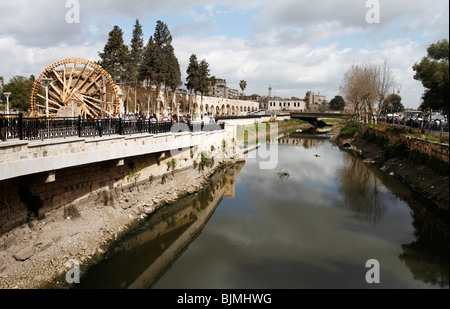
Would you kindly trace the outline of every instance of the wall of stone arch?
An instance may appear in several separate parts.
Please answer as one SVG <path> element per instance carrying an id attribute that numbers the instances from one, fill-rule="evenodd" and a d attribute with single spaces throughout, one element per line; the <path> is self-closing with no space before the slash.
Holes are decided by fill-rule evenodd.
<path id="1" fill-rule="evenodd" d="M 136 104 L 138 105 L 137 111 L 146 114 L 148 109 L 150 109 L 150 113 L 156 112 L 158 104 L 165 108 L 168 107 L 170 100 L 174 103 L 175 108 L 174 112 L 176 112 L 176 104 L 181 103 L 181 107 L 180 112 L 184 114 L 191 111 L 195 107 L 197 112 L 199 111 L 199 107 L 203 104 L 203 112 L 210 113 L 216 116 L 224 116 L 228 115 L 227 105 L 230 111 L 229 115 L 233 115 L 233 110 L 235 116 L 245 115 L 249 111 L 259 111 L 259 103 L 251 101 L 237 100 L 219 98 L 203 96 L 203 102 L 201 96 L 191 96 L 188 94 L 176 94 L 170 93 L 166 94 L 162 91 L 158 96 L 154 90 L 139 88 L 137 90 Z M 129 99 L 130 112 L 134 112 L 135 88 L 119 87 L 119 93 L 125 93 Z M 157 105 L 157 99 L 162 100 L 158 103 Z M 150 102 L 149 99 L 149 93 L 150 95 Z"/>

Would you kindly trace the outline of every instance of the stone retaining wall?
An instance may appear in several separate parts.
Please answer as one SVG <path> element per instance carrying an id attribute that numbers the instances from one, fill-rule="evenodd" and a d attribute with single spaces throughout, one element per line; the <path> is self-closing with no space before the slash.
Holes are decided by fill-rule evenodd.
<path id="1" fill-rule="evenodd" d="M 133 186 L 136 182 L 151 181 L 160 181 L 165 174 L 172 173 L 172 169 L 166 164 L 175 160 L 177 170 L 188 168 L 193 168 L 194 162 L 201 163 L 201 152 L 207 153 L 218 162 L 224 158 L 237 156 L 233 141 L 234 133 L 230 128 L 226 130 L 196 133 L 177 137 L 169 135 L 159 137 L 125 138 L 99 140 L 87 142 L 83 140 L 49 143 L 23 143 L 12 146 L 9 155 L 2 151 L 2 156 L 29 163 L 20 166 L 35 166 L 36 172 L 17 176 L 0 181 L 0 234 L 27 221 L 27 215 L 36 216 L 28 212 L 38 203 L 42 204 L 39 210 L 40 217 L 50 211 L 73 204 L 78 207 L 83 205 L 85 200 L 95 199 L 106 205 L 114 200 L 116 191 L 126 187 Z M 167 147 L 169 141 L 178 138 L 184 139 L 183 149 L 179 149 L 174 146 Z M 224 150 L 222 146 L 223 139 L 227 141 L 228 148 Z M 38 168 L 43 163 L 49 165 Z M 86 163 L 88 158 L 92 163 Z M 30 197 L 35 197 L 30 203 Z M 121 159 L 118 154 L 123 154 Z M 78 159 L 79 165 L 75 164 Z M 72 156 L 79 153 L 77 157 Z"/>
<path id="2" fill-rule="evenodd" d="M 359 130 L 365 134 L 376 134 L 377 137 L 383 137 L 393 142 L 400 141 L 407 145 L 411 150 L 416 150 L 420 152 L 436 158 L 444 162 L 449 163 L 449 145 L 415 138 L 413 137 L 391 133 L 387 131 L 383 131 L 375 129 L 361 125 L 359 125 Z"/>

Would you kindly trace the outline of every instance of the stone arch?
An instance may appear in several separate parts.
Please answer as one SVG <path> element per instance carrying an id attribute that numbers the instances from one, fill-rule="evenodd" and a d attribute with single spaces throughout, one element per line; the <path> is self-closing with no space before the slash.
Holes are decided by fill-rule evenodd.
<path id="1" fill-rule="evenodd" d="M 226 112 L 224 103 L 221 108 L 221 116 L 225 116 Z"/>

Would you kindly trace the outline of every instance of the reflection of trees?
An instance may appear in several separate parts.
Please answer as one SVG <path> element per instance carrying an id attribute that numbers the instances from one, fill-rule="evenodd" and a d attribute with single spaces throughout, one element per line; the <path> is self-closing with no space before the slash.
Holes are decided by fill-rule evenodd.
<path id="1" fill-rule="evenodd" d="M 184 251 L 195 238 L 199 235 L 220 202 L 225 193 L 232 190 L 228 188 L 235 186 L 234 177 L 244 167 L 243 163 L 230 166 L 224 166 L 205 181 L 202 189 L 179 200 L 174 204 L 160 207 L 150 216 L 145 220 L 141 221 L 131 228 L 129 233 L 123 235 L 115 242 L 110 245 L 107 258 L 100 264 L 95 266 L 95 271 L 90 271 L 76 288 L 121 288 L 135 286 L 139 288 L 150 287 L 170 266 Z"/>
<path id="2" fill-rule="evenodd" d="M 416 240 L 409 244 L 402 245 L 403 252 L 399 257 L 411 271 L 415 279 L 435 285 L 438 285 L 443 288 L 449 286 L 449 249 L 448 226 L 448 213 L 447 216 L 447 223 L 444 223 L 442 219 L 429 212 L 424 214 L 413 210 L 412 214 Z"/>
<path id="3" fill-rule="evenodd" d="M 345 199 L 358 219 L 364 222 L 373 222 L 375 223 L 380 221 L 385 211 L 385 207 L 382 203 L 381 199 L 381 195 L 379 191 L 379 182 L 372 172 L 359 157 L 346 156 L 346 167 L 340 170 L 337 175 L 340 178 L 341 190 L 345 194 Z"/>
<path id="4" fill-rule="evenodd" d="M 300 137 L 293 135 L 288 136 L 290 137 L 284 137 L 279 139 L 278 142 L 279 145 L 290 146 L 300 146 L 304 148 L 304 149 L 308 149 L 322 145 L 325 143 L 325 139 L 305 138 L 298 138 Z"/>
<path id="5" fill-rule="evenodd" d="M 449 237 L 448 214 L 432 207 L 416 196 L 401 190 L 392 183 L 382 181 L 377 176 L 359 157 L 347 156 L 346 167 L 338 172 L 345 198 L 354 212 L 357 218 L 365 222 L 380 222 L 386 208 L 382 203 L 379 187 L 382 182 L 399 198 L 407 203 L 411 209 L 416 240 L 408 244 L 402 245 L 403 252 L 399 257 L 411 271 L 415 279 L 442 287 L 449 287 Z"/>

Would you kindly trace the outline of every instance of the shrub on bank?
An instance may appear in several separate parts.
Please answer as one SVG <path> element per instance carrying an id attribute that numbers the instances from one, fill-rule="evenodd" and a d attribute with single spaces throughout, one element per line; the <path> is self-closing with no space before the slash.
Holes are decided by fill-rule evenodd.
<path id="1" fill-rule="evenodd" d="M 340 136 L 343 137 L 353 137 L 359 130 L 355 127 L 347 127 L 343 129 L 342 129 L 340 133 Z"/>

